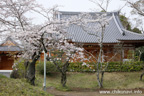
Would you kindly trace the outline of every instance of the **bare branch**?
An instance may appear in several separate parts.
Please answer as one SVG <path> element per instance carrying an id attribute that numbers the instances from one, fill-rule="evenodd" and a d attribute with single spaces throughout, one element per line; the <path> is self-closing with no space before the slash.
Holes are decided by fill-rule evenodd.
<path id="1" fill-rule="evenodd" d="M 138 4 L 143 3 L 143 1 L 139 2 L 141 1 L 138 1 L 134 3 L 133 3 L 129 1 L 127 1 L 131 6 L 131 7 L 135 9 L 139 15 L 144 16 L 144 14 L 143 10 L 140 9 L 141 6 Z"/>

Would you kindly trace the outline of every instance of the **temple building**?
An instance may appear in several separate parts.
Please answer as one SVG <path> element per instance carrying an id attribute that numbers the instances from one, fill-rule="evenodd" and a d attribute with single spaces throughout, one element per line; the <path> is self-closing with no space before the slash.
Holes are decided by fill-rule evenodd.
<path id="1" fill-rule="evenodd" d="M 103 52 L 105 61 L 109 61 L 107 60 L 114 61 L 123 61 L 131 59 L 133 59 L 135 49 L 138 47 L 144 46 L 144 34 L 140 34 L 128 31 L 129 30 L 124 29 L 124 28 L 120 21 L 119 16 L 119 12 L 107 12 L 107 18 L 111 17 L 111 18 L 108 23 L 109 24 L 105 29 L 103 40 Z M 85 32 L 80 26 L 76 25 L 72 25 L 67 28 L 67 39 L 72 43 L 76 43 L 81 44 L 84 49 L 86 50 L 85 54 L 90 53 L 97 57 L 100 49 L 97 37 L 93 35 L 91 35 Z M 22 51 L 21 47 L 19 46 L 18 41 L 11 38 L 12 37 L 8 37 L 4 39 L 0 38 L 0 70 L 12 70 L 12 66 L 15 58 L 12 54 L 16 55 L 18 53 Z M 67 19 L 73 16 L 77 16 L 82 13 L 80 12 L 69 12 L 59 11 L 59 13 L 57 15 L 58 19 Z M 90 12 L 90 14 L 103 14 L 103 12 Z M 43 59 L 43 53 L 41 56 L 41 59 Z M 95 26 L 98 24 L 94 24 Z M 114 57 L 114 58 L 111 57 L 115 56 Z"/>
<path id="2" fill-rule="evenodd" d="M 140 34 L 128 31 L 129 30 L 124 29 L 124 28 L 120 20 L 119 16 L 119 12 L 107 12 L 106 18 L 111 18 L 109 17 L 113 18 L 109 20 L 108 23 L 109 24 L 105 29 L 103 40 L 103 52 L 105 57 L 104 57 L 107 62 L 110 58 L 111 60 L 112 61 L 122 61 L 126 60 L 131 59 L 134 57 L 134 51 L 136 48 L 144 45 L 144 34 Z M 95 35 L 91 35 L 84 31 L 80 26 L 76 25 L 72 25 L 67 28 L 68 35 L 69 34 L 67 38 L 71 40 L 71 42 L 75 43 L 79 43 L 83 44 L 83 48 L 88 52 L 92 53 L 95 56 L 97 56 L 99 51 L 99 45 L 98 40 Z M 67 19 L 73 16 L 80 16 L 78 15 L 82 13 L 80 12 L 70 12 L 60 11 L 57 16 L 59 20 L 60 19 Z M 104 14 L 104 12 L 90 12 L 89 14 L 94 16 L 98 16 L 93 14 Z M 96 26 L 98 24 L 92 24 Z M 113 58 L 111 57 L 116 56 Z"/>
<path id="3" fill-rule="evenodd" d="M 17 53 L 22 51 L 21 47 L 20 49 L 18 42 L 17 44 L 17 41 L 14 40 L 10 37 L 8 37 L 6 38 L 2 40 L 1 39 L 0 46 L 0 70 L 12 70 L 12 66 L 14 63 L 14 59 L 16 59 L 16 57 L 15 57 Z"/>

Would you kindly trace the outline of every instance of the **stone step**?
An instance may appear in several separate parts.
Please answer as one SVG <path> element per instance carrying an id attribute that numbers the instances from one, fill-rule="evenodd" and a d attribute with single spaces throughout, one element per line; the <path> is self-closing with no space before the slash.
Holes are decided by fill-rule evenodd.
<path id="1" fill-rule="evenodd" d="M 10 78 L 10 73 L 11 75 L 12 70 L 0 70 L 0 74 L 1 74 L 9 78 Z"/>

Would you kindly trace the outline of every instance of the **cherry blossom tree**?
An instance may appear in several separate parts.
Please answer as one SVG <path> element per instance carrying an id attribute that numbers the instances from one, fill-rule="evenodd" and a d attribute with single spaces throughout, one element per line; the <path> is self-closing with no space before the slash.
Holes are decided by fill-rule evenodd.
<path id="1" fill-rule="evenodd" d="M 36 43 L 29 43 L 32 42 L 39 42 L 36 40 L 40 38 L 35 38 L 33 41 L 34 36 L 36 36 L 36 35 L 32 33 L 35 32 L 36 34 L 36 30 L 39 28 L 36 29 L 35 24 L 34 26 L 31 22 L 31 18 L 27 16 L 27 13 L 35 10 L 35 8 L 39 7 L 34 0 L 1 0 L 0 5 L 0 21 L 2 37 L 6 36 L 4 37 L 10 36 L 14 38 L 16 38 L 20 40 L 22 45 L 25 45 L 21 47 L 23 48 L 23 50 L 22 54 L 23 54 L 24 59 L 27 59 L 33 55 L 34 57 L 35 50 L 38 49 L 39 48 L 41 50 L 42 47 L 37 44 L 38 46 L 36 49 Z M 29 72 L 31 71 L 32 76 L 30 77 L 29 75 L 29 80 L 32 81 L 36 78 L 35 77 L 33 74 L 35 74 L 35 68 L 30 68 L 32 69 L 27 72 Z M 40 56 L 38 55 L 31 61 L 33 62 L 25 63 L 30 65 L 28 66 L 35 66 L 34 64 L 38 58 Z M 41 35 L 38 33 L 37 33 L 37 34 Z M 34 84 L 34 82 L 31 83 Z M 40 55 L 40 51 L 39 52 Z"/>
<path id="2" fill-rule="evenodd" d="M 39 59 L 42 52 L 43 51 L 47 52 L 54 55 L 55 56 L 49 56 L 48 54 L 47 60 L 51 60 L 57 67 L 60 72 L 61 72 L 62 76 L 61 82 L 64 87 L 66 83 L 66 76 L 67 68 L 72 60 L 76 57 L 83 58 L 83 52 L 82 54 L 83 49 L 78 47 L 77 48 L 75 44 L 69 42 L 66 38 L 68 34 L 66 28 L 67 28 L 72 24 L 76 24 L 82 27 L 88 34 L 96 36 L 100 46 L 99 55 L 98 61 L 96 65 L 98 66 L 102 66 L 103 50 L 102 52 L 103 43 L 103 39 L 105 27 L 108 25 L 108 20 L 111 18 L 105 18 L 106 14 L 99 15 L 98 14 L 96 19 L 92 19 L 92 15 L 84 13 L 77 17 L 77 16 L 70 18 L 67 20 L 64 19 L 60 20 L 56 18 L 57 11 L 53 11 L 57 9 L 57 6 L 56 6 L 52 8 L 46 9 L 36 3 L 35 0 L 1 0 L 0 7 L 0 20 L 1 28 L 0 32 L 8 34 L 8 35 L 18 39 L 21 41 L 21 47 L 23 50 L 21 54 L 19 56 L 25 60 L 25 66 L 27 70 L 26 77 L 30 82 L 33 86 L 34 85 L 35 77 L 35 65 L 37 60 Z M 26 14 L 33 12 L 39 14 L 45 18 L 45 22 L 42 24 L 37 24 L 33 23 L 32 18 L 31 18 Z M 102 78 L 100 82 L 99 76 L 101 72 L 102 76 L 103 76 L 104 72 L 100 70 L 99 71 L 99 67 L 97 67 L 97 78 L 99 86 L 102 87 Z M 89 23 L 93 23 L 94 25 L 94 22 L 98 23 L 98 26 L 89 26 L 88 22 Z"/>
<path id="3" fill-rule="evenodd" d="M 108 66 L 109 62 L 108 60 L 105 66 L 103 64 L 105 60 L 104 61 L 103 46 L 103 41 L 106 25 L 107 27 L 109 25 L 108 21 L 109 23 L 109 19 L 110 21 L 112 17 L 110 17 L 108 18 L 106 13 L 100 14 L 94 13 L 94 12 L 92 13 L 83 13 L 76 17 L 72 17 L 77 21 L 75 24 L 81 27 L 87 34 L 92 35 L 96 37 L 96 41 L 97 41 L 99 46 L 99 50 L 96 51 L 100 51 L 98 53 L 98 58 L 92 54 L 88 52 L 87 53 L 94 58 L 94 61 L 96 61 L 94 65 L 95 66 L 95 70 L 97 70 L 97 79 L 99 87 L 102 88 L 103 86 L 103 81 L 104 73 L 106 70 Z M 84 66 L 86 64 L 85 62 Z M 93 62 L 92 60 L 91 62 Z M 79 20 L 76 20 L 77 19 Z M 88 61 L 88 58 L 87 59 Z"/>
<path id="4" fill-rule="evenodd" d="M 81 61 L 83 57 L 84 58 L 83 52 L 83 48 L 76 47 L 77 45 L 67 42 L 67 40 L 64 40 L 64 43 L 62 40 L 62 45 L 60 45 L 60 43 L 57 45 L 55 45 L 52 47 L 51 48 L 49 51 L 49 55 L 47 56 L 47 60 L 48 60 L 54 63 L 61 74 L 61 83 L 63 87 L 65 87 L 67 78 L 66 77 L 66 73 L 68 70 L 68 68 L 70 64 L 70 62 L 74 62 L 72 61 L 80 59 Z"/>
<path id="5" fill-rule="evenodd" d="M 56 11 L 57 6 L 56 6 L 52 8 L 46 9 L 36 3 L 35 0 L 1 0 L 0 7 L 0 20 L 1 28 L 0 32 L 5 33 L 5 34 L 1 36 L 10 36 L 14 38 L 16 38 L 20 40 L 20 45 L 23 50 L 19 56 L 25 60 L 26 74 L 26 78 L 29 80 L 32 85 L 35 85 L 34 80 L 35 82 L 35 66 L 36 62 L 40 57 L 42 51 L 48 52 L 52 49 L 62 52 L 64 52 L 65 58 L 65 62 L 67 63 L 61 62 L 64 64 L 62 69 L 59 69 L 62 74 L 62 82 L 63 86 L 65 86 L 66 80 L 66 67 L 68 67 L 70 59 L 75 57 L 74 53 L 81 51 L 82 51 L 82 49 L 74 46 L 73 43 L 69 44 L 67 39 L 66 38 L 66 27 L 68 27 L 70 23 L 71 24 L 73 20 L 68 21 L 60 20 L 56 19 Z M 45 22 L 42 24 L 34 24 L 32 18 L 29 17 L 28 13 L 35 13 L 39 14 L 43 17 L 45 18 Z M 59 66 L 55 58 L 51 58 L 56 66 Z M 54 52 L 53 50 L 51 51 Z"/>
<path id="6" fill-rule="evenodd" d="M 97 71 L 97 80 L 100 88 L 104 87 L 103 86 L 103 81 L 104 73 L 107 68 L 109 63 L 108 62 L 104 68 L 103 67 L 104 60 L 103 47 L 103 41 L 105 29 L 108 24 L 108 22 L 110 19 L 111 18 L 107 18 L 106 15 L 107 14 L 103 14 L 96 17 L 99 17 L 96 19 L 98 20 L 94 22 L 99 24 L 96 26 L 87 26 L 93 30 L 86 30 L 87 33 L 96 37 L 97 38 L 100 49 L 99 50 L 96 67 L 95 67 Z M 92 23 L 94 23 L 93 21 Z"/>

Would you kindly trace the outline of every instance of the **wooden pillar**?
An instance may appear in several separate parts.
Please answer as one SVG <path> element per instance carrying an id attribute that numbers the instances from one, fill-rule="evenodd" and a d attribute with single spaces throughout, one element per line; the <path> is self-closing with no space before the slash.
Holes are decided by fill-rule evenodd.
<path id="1" fill-rule="evenodd" d="M 123 49 L 123 44 L 120 44 L 120 51 L 121 59 L 120 57 L 121 64 L 122 64 L 124 56 Z"/>

